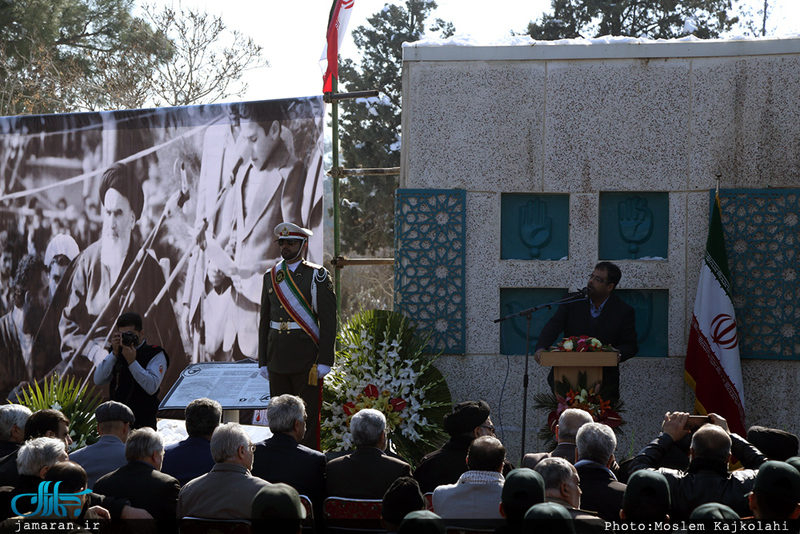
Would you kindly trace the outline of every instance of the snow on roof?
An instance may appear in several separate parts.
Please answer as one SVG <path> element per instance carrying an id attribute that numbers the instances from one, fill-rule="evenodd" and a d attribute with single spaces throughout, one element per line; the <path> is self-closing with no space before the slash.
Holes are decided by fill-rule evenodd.
<path id="1" fill-rule="evenodd" d="M 676 39 L 655 39 L 618 36 L 606 36 L 590 39 L 579 38 L 548 41 L 537 41 L 528 36 L 512 35 L 488 42 L 479 40 L 468 34 L 459 34 L 446 39 L 427 38 L 414 42 L 403 43 L 405 61 L 452 60 L 565 59 L 669 57 L 694 57 L 793 54 L 800 54 L 800 33 L 769 37 L 757 37 L 733 36 L 722 39 L 700 39 L 692 35 Z"/>

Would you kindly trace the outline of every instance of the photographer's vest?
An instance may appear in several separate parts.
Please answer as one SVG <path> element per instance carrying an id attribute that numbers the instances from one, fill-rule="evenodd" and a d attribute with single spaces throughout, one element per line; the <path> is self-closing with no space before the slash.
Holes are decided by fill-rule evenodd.
<path id="1" fill-rule="evenodd" d="M 136 420 L 131 428 L 138 428 L 149 426 L 155 429 L 157 421 L 156 416 L 159 404 L 158 394 L 160 389 L 152 395 L 148 394 L 135 380 L 123 356 L 117 356 L 110 388 L 110 395 L 112 400 L 126 404 L 133 412 Z M 137 351 L 136 360 L 144 369 L 156 355 L 163 352 L 168 366 L 170 358 L 161 346 L 144 344 Z"/>

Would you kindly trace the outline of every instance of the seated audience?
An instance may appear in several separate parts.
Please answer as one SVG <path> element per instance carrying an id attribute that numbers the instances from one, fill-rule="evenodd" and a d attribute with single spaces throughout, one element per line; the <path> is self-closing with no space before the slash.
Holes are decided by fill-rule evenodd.
<path id="1" fill-rule="evenodd" d="M 545 487 L 546 502 L 559 504 L 565 508 L 576 523 L 575 531 L 594 530 L 598 525 L 601 529 L 603 522 L 599 517 L 581 509 L 581 497 L 580 480 L 576 467 L 563 458 L 553 457 L 541 460 L 534 469 L 542 476 Z"/>
<path id="2" fill-rule="evenodd" d="M 66 513 L 65 518 L 72 519 L 76 518 L 90 520 L 110 520 L 109 511 L 98 505 L 88 507 L 91 493 L 87 484 L 88 478 L 84 469 L 78 464 L 71 461 L 60 461 L 51 467 L 44 476 L 44 481 L 59 482 L 59 494 L 74 494 L 78 496 L 78 502 L 73 502 L 65 505 Z"/>
<path id="3" fill-rule="evenodd" d="M 40 437 L 25 442 L 18 451 L 16 463 L 18 467 L 18 481 L 13 487 L 7 486 L 0 490 L 0 511 L 3 519 L 16 515 L 11 508 L 11 502 L 16 495 L 27 494 L 37 495 L 40 484 L 49 469 L 58 462 L 69 460 L 65 444 L 62 440 L 50 437 Z M 16 507 L 19 514 L 25 514 L 34 511 L 38 505 L 31 499 L 20 498 L 16 502 Z"/>
<path id="4" fill-rule="evenodd" d="M 576 438 L 577 454 L 578 460 L 575 464 L 581 483 L 581 505 L 583 509 L 595 512 L 604 520 L 613 521 L 619 518 L 619 512 L 622 506 L 623 496 L 626 486 L 618 481 L 615 475 L 610 468 L 614 462 L 614 453 L 617 443 L 616 437 L 613 430 L 605 424 L 592 422 L 584 425 L 578 430 Z"/>
<path id="5" fill-rule="evenodd" d="M 533 505 L 526 513 L 524 519 L 524 526 L 525 532 L 541 532 L 549 534 L 574 534 L 576 530 L 573 519 L 568 510 L 563 506 L 550 501 Z"/>
<path id="6" fill-rule="evenodd" d="M 523 530 L 523 522 L 525 514 L 530 507 L 536 504 L 545 502 L 545 492 L 543 480 L 539 474 L 528 468 L 519 468 L 511 471 L 505 478 L 501 495 L 500 514 L 505 518 L 505 522 L 502 526 L 495 530 L 495 534 L 521 534 Z"/>
<path id="7" fill-rule="evenodd" d="M 414 478 L 419 482 L 422 493 L 427 493 L 431 492 L 440 485 L 455 483 L 458 479 L 467 469 L 465 460 L 469 446 L 477 437 L 494 435 L 494 427 L 491 420 L 489 405 L 484 401 L 464 401 L 455 405 L 452 412 L 444 417 L 443 427 L 451 437 L 442 448 L 426 455 L 414 471 Z M 507 460 L 504 465 L 504 475 L 514 468 Z"/>
<path id="8" fill-rule="evenodd" d="M 0 511 L 5 518 L 12 512 L 10 504 L 14 497 L 21 494 L 38 494 L 39 485 L 44 479 L 48 471 L 59 462 L 67 461 L 68 457 L 64 440 L 53 438 L 43 437 L 29 440 L 20 448 L 17 462 L 19 469 L 19 480 L 17 486 L 0 489 Z M 110 496 L 106 496 L 92 492 L 87 494 L 89 506 L 100 506 L 108 510 L 113 521 L 129 519 L 152 519 L 149 513 L 144 510 L 128 505 L 127 500 Z M 17 508 L 21 513 L 30 512 L 35 506 L 30 500 L 18 499 Z"/>
<path id="9" fill-rule="evenodd" d="M 24 441 L 34 438 L 43 437 L 52 437 L 64 441 L 66 451 L 72 443 L 69 430 L 69 420 L 60 411 L 52 409 L 46 409 L 32 413 L 25 424 Z M 19 449 L 4 457 L 0 463 L 0 486 L 16 486 L 18 477 L 17 460 Z"/>
<path id="10" fill-rule="evenodd" d="M 433 493 L 433 508 L 439 516 L 443 518 L 449 527 L 484 528 L 497 528 L 501 522 L 500 507 L 504 478 L 502 473 L 505 456 L 505 447 L 496 437 L 483 436 L 474 440 L 470 445 L 466 461 L 468 470 L 460 476 L 455 484 L 438 486 Z"/>
<path id="11" fill-rule="evenodd" d="M 211 454 L 210 443 L 213 432 L 219 426 L 222 416 L 222 408 L 219 402 L 206 398 L 198 398 L 189 403 L 185 410 L 185 425 L 188 437 L 184 440 L 166 447 L 162 468 L 162 472 L 176 478 L 180 484 L 184 485 L 191 480 L 209 472 L 215 464 Z"/>
<path id="12" fill-rule="evenodd" d="M 300 534 L 302 530 L 302 522 L 306 515 L 306 511 L 300 500 L 300 496 L 296 489 L 284 483 L 277 483 L 262 487 L 256 494 L 252 502 L 251 510 L 252 524 L 252 532 L 267 534 Z"/>
<path id="13" fill-rule="evenodd" d="M 755 519 L 762 520 L 780 520 L 797 519 L 800 515 L 800 473 L 792 465 L 777 461 L 768 461 L 761 465 L 758 471 L 753 489 L 748 498 L 750 508 Z"/>
<path id="14" fill-rule="evenodd" d="M 24 441 L 24 433 L 25 423 L 32 413 L 30 409 L 24 406 L 17 404 L 7 404 L 0 406 L 0 462 L 5 457 L 16 451 Z"/>
<path id="15" fill-rule="evenodd" d="M 749 428 L 747 432 L 747 441 L 759 450 L 770 460 L 784 461 L 798 454 L 798 437 L 794 434 L 782 430 L 754 425 Z"/>
<path id="16" fill-rule="evenodd" d="M 384 495 L 381 510 L 381 524 L 388 534 L 393 534 L 397 532 L 402 521 L 405 516 L 412 511 L 425 510 L 426 506 L 425 498 L 421 492 L 417 481 L 411 477 L 400 477 L 394 481 Z"/>
<path id="17" fill-rule="evenodd" d="M 735 521 L 740 519 L 740 517 L 736 512 L 726 505 L 718 503 L 706 503 L 693 510 L 689 517 L 690 520 L 695 521 Z"/>
<path id="18" fill-rule="evenodd" d="M 581 426 L 593 422 L 592 417 L 586 410 L 570 408 L 563 411 L 559 418 L 555 431 L 557 446 L 552 452 L 534 453 L 529 453 L 524 456 L 522 462 L 522 467 L 526 467 L 534 469 L 537 463 L 545 458 L 552 457 L 561 457 L 574 465 L 576 459 L 575 455 L 576 445 L 575 445 L 577 433 Z"/>
<path id="19" fill-rule="evenodd" d="M 149 426 L 130 432 L 125 447 L 126 464 L 112 472 L 101 477 L 96 483 L 94 489 L 98 493 L 110 496 L 127 498 L 133 506 L 147 510 L 158 523 L 159 531 L 175 531 L 176 508 L 180 485 L 176 479 L 160 472 L 164 452 L 162 437 Z"/>
<path id="20" fill-rule="evenodd" d="M 398 530 L 398 534 L 446 534 L 446 525 L 443 519 L 436 514 L 426 510 L 410 512 L 402 521 Z"/>
<path id="21" fill-rule="evenodd" d="M 253 499 L 258 491 L 270 483 L 251 474 L 254 447 L 247 432 L 238 423 L 228 423 L 217 427 L 212 436 L 211 443 L 211 451 L 215 464 L 211 471 L 187 483 L 181 490 L 178 498 L 177 511 L 177 518 L 192 517 L 215 519 L 246 519 L 250 517 Z"/>
<path id="22" fill-rule="evenodd" d="M 121 403 L 113 401 L 107 401 L 98 406 L 95 412 L 95 418 L 97 422 L 97 430 L 100 437 L 96 443 L 75 451 L 70 455 L 70 459 L 83 467 L 87 474 L 89 487 L 93 488 L 99 478 L 126 464 L 125 449 L 125 444 L 132 425 L 135 419 L 133 413 L 129 407 Z"/>
<path id="23" fill-rule="evenodd" d="M 703 504 L 711 502 L 721 503 L 730 507 L 740 516 L 749 516 L 749 508 L 746 495 L 753 489 L 758 468 L 766 461 L 766 456 L 738 435 L 730 433 L 725 419 L 716 414 L 709 414 L 710 424 L 705 424 L 695 431 L 691 440 L 690 455 L 691 461 L 686 472 L 662 467 L 657 470 L 666 477 L 670 486 L 672 509 L 671 520 L 685 520 L 694 509 Z M 670 445 L 691 432 L 688 428 L 689 413 L 675 412 L 665 414 L 662 433 L 635 457 L 631 469 L 632 473 L 646 468 L 655 469 L 661 457 Z M 745 469 L 729 472 L 728 463 L 732 453 L 739 459 Z"/>
<path id="24" fill-rule="evenodd" d="M 623 496 L 622 507 L 619 513 L 620 520 L 635 523 L 668 523 L 671 503 L 670 490 L 666 477 L 657 471 L 645 470 L 639 470 L 630 476 Z"/>
<path id="25" fill-rule="evenodd" d="M 341 497 L 361 499 L 381 499 L 391 484 L 399 477 L 411 475 L 411 469 L 408 463 L 390 456 L 384 452 L 387 443 L 386 420 L 384 414 L 375 409 L 363 409 L 352 416 L 350 426 L 353 444 L 357 447 L 353 452 L 330 461 L 326 467 L 326 481 L 329 495 Z"/>
<path id="26" fill-rule="evenodd" d="M 58 485 L 60 495 L 72 494 L 59 499 L 60 508 L 50 507 L 48 512 L 41 509 L 24 517 L 18 516 L 8 519 L 0 524 L 0 532 L 17 532 L 33 530 L 43 530 L 69 532 L 74 530 L 77 524 L 86 525 L 85 521 L 92 521 L 91 525 L 100 525 L 99 520 L 110 520 L 109 512 L 100 506 L 93 506 L 84 512 L 84 507 L 88 503 L 87 477 L 82 467 L 70 461 L 64 461 L 55 463 L 47 472 L 44 480 Z"/>
<path id="27" fill-rule="evenodd" d="M 322 505 L 326 495 L 325 467 L 326 459 L 324 454 L 300 444 L 306 430 L 306 417 L 305 402 L 299 397 L 287 394 L 272 398 L 267 409 L 267 416 L 273 436 L 266 440 L 256 444 L 252 474 L 272 483 L 282 482 L 295 488 L 299 493 L 308 497 L 316 508 L 315 515 L 321 519 Z"/>

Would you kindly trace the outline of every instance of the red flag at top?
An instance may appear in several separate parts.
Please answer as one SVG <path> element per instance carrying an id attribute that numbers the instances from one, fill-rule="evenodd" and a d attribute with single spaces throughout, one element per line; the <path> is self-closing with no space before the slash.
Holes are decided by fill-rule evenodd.
<path id="1" fill-rule="evenodd" d="M 338 78 L 338 56 L 341 45 L 344 38 L 352 9 L 355 0 L 334 0 L 331 10 L 327 32 L 327 43 L 322 55 L 321 62 L 326 61 L 327 65 L 325 69 L 323 78 L 324 82 L 323 89 L 324 94 L 333 90 L 333 78 Z"/>

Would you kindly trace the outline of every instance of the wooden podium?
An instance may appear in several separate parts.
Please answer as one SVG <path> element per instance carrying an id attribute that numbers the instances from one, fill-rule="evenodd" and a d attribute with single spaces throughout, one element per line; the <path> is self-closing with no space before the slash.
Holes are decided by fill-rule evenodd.
<path id="1" fill-rule="evenodd" d="M 618 351 L 588 352 L 548 351 L 540 353 L 540 364 L 544 366 L 552 366 L 554 373 L 554 381 L 562 381 L 562 376 L 566 376 L 574 388 L 578 382 L 578 372 L 585 372 L 587 376 L 587 385 L 591 385 L 603 379 L 603 367 L 618 367 Z"/>

